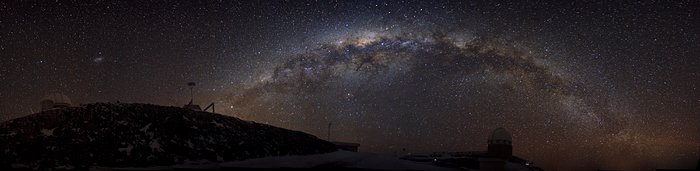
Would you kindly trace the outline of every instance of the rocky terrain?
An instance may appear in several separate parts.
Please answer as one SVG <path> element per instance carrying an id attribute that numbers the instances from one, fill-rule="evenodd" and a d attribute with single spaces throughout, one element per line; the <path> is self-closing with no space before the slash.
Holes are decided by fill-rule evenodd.
<path id="1" fill-rule="evenodd" d="M 202 164 L 234 161 L 271 156 L 300 155 L 332 152 L 338 150 L 334 145 L 309 134 L 248 121 L 241 120 L 237 118 L 213 113 L 191 110 L 178 107 L 169 107 L 145 104 L 119 104 L 97 103 L 68 108 L 50 110 L 0 123 L 0 168 L 61 169 L 85 168 L 98 166 L 103 167 L 143 167 L 182 164 Z"/>

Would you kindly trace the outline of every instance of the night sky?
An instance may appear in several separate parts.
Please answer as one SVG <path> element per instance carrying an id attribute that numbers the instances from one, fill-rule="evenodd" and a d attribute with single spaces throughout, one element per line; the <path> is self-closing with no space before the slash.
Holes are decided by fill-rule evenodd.
<path id="1" fill-rule="evenodd" d="M 361 143 L 361 151 L 402 155 L 409 152 L 458 151 L 486 150 L 486 138 L 494 128 L 503 127 L 512 132 L 515 155 L 531 160 L 546 170 L 694 168 L 700 155 L 700 59 L 700 1 L 633 2 L 603 1 L 551 2 L 401 1 L 271 1 L 122 1 L 66 2 L 58 0 L 34 2 L 0 1 L 0 99 L 0 120 L 7 120 L 40 111 L 39 101 L 47 94 L 59 92 L 71 97 L 75 104 L 102 102 L 148 103 L 170 106 L 182 106 L 190 100 L 187 82 L 197 82 L 194 102 L 204 106 L 214 101 L 218 113 L 306 132 L 325 139 L 328 123 L 332 122 L 332 140 Z"/>

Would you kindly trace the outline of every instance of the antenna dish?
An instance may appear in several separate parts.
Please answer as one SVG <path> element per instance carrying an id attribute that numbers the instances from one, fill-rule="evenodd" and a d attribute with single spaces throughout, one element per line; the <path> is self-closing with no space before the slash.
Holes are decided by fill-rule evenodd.
<path id="1" fill-rule="evenodd" d="M 194 96 L 193 89 L 196 84 L 195 82 L 188 82 L 187 84 L 190 88 L 190 94 L 191 98 L 188 104 L 185 105 L 184 108 L 193 109 L 191 110 L 201 111 L 201 107 L 198 105 L 194 104 Z"/>

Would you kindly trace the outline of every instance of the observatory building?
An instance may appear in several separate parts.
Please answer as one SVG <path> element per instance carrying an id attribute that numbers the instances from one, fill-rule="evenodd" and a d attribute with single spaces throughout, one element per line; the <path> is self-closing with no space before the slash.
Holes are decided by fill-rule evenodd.
<path id="1" fill-rule="evenodd" d="M 72 103 L 70 99 L 66 95 L 58 93 L 53 93 L 46 96 L 40 101 L 41 109 L 43 111 L 54 109 L 61 108 L 71 107 Z"/>
<path id="2" fill-rule="evenodd" d="M 489 136 L 487 140 L 488 146 L 486 151 L 445 152 L 435 152 L 431 155 L 409 155 L 401 158 L 401 159 L 423 162 L 432 161 L 435 165 L 454 168 L 471 170 L 494 171 L 509 171 L 513 170 L 520 171 L 538 171 L 543 170 L 536 166 L 535 167 L 533 162 L 513 155 L 512 136 L 510 132 L 503 128 L 495 128 Z"/>
<path id="3" fill-rule="evenodd" d="M 492 133 L 488 139 L 488 153 L 492 156 L 497 157 L 503 159 L 507 159 L 511 157 L 512 155 L 512 137 L 510 133 L 506 130 L 503 128 L 496 128 Z"/>

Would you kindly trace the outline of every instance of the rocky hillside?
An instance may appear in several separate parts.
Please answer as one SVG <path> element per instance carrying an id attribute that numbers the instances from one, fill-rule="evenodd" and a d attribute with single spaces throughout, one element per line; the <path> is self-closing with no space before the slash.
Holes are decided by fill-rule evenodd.
<path id="1" fill-rule="evenodd" d="M 144 104 L 110 104 L 98 103 L 69 108 L 46 111 L 0 123 L 0 168 L 27 168 L 40 169 L 83 168 L 96 166 L 107 167 L 139 167 L 232 161 L 269 156 L 315 154 L 336 151 L 336 147 L 330 143 L 305 133 L 242 120 L 232 117 L 212 113 L 190 110 L 177 107 L 168 107 Z"/>

